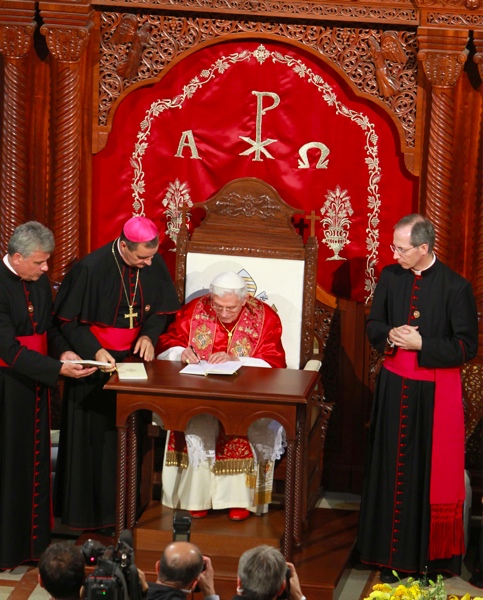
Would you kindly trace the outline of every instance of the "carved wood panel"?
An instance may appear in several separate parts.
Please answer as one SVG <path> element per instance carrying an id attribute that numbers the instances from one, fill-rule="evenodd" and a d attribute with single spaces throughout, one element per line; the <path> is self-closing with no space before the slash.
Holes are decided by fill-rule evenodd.
<path id="1" fill-rule="evenodd" d="M 415 147 L 415 123 L 417 92 L 417 42 L 415 29 L 392 31 L 392 38 L 383 37 L 389 32 L 382 29 L 365 29 L 317 24 L 308 22 L 295 24 L 191 17 L 102 12 L 100 16 L 101 34 L 98 111 L 97 120 L 100 136 L 96 150 L 103 147 L 110 129 L 116 104 L 130 90 L 149 80 L 158 78 L 162 72 L 185 53 L 204 43 L 224 39 L 228 36 L 270 36 L 299 44 L 319 54 L 344 76 L 357 93 L 371 97 L 384 105 L 401 129 L 401 145 L 407 152 Z M 398 54 L 388 49 L 389 45 L 398 49 Z"/>

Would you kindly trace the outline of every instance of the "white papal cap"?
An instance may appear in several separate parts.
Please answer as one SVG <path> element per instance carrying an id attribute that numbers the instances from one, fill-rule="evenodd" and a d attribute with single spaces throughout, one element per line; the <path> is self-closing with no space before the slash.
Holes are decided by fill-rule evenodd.
<path id="1" fill-rule="evenodd" d="M 237 274 L 233 272 L 225 272 L 217 275 L 211 282 L 211 286 L 226 289 L 241 289 L 247 286 L 246 285 L 245 281 L 242 277 Z"/>

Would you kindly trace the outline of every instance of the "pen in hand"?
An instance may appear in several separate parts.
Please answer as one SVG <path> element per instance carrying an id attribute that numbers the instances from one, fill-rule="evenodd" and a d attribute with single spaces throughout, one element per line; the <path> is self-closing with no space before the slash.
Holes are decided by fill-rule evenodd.
<path id="1" fill-rule="evenodd" d="M 197 353 L 193 346 L 191 345 L 190 344 L 190 348 L 193 353 L 198 360 L 198 362 L 200 362 L 200 358 Z"/>

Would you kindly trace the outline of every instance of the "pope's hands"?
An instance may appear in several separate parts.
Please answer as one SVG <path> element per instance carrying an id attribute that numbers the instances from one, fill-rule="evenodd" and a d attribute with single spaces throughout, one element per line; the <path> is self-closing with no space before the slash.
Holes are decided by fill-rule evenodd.
<path id="1" fill-rule="evenodd" d="M 217 364 L 226 362 L 231 361 L 237 361 L 240 359 L 239 358 L 233 355 L 231 355 L 225 352 L 219 352 L 212 354 L 208 361 L 209 363 L 213 364 Z"/>
<path id="2" fill-rule="evenodd" d="M 200 360 L 198 356 L 191 347 L 187 347 L 182 351 L 181 356 L 181 361 L 188 364 L 197 364 L 201 361 Z"/>

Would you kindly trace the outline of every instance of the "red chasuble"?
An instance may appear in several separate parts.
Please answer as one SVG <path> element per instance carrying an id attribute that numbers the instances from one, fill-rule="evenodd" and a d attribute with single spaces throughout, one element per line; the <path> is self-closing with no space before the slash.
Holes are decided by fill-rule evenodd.
<path id="1" fill-rule="evenodd" d="M 263 359 L 273 367 L 286 368 L 285 354 L 281 341 L 282 328 L 280 319 L 274 310 L 266 304 L 255 298 L 249 297 L 236 322 L 230 341 L 227 331 L 219 321 L 211 305 L 210 294 L 194 300 L 178 311 L 175 322 L 171 324 L 166 334 L 160 337 L 156 350 L 157 354 L 175 346 L 188 347 L 191 343 L 200 358 L 208 360 L 214 352 L 227 352 L 235 357 L 250 357 Z M 226 436 L 221 425 L 216 448 L 216 460 L 214 470 L 215 474 L 235 474 L 243 472 L 251 473 L 253 466 L 253 455 L 247 438 L 242 436 Z M 181 432 L 171 432 L 165 464 L 186 467 L 188 460 L 184 436 Z M 232 326 L 227 326 L 230 331 Z"/>

